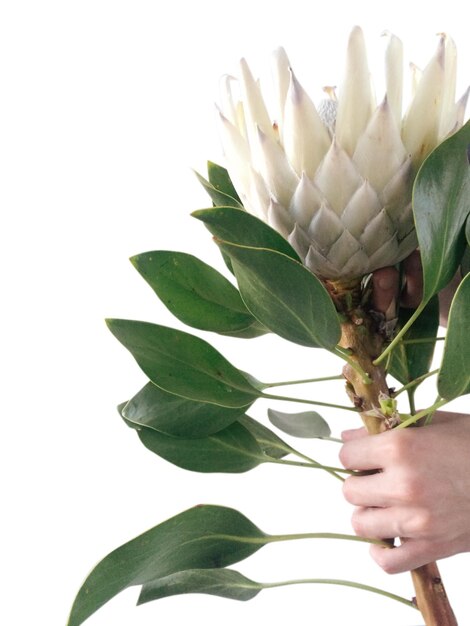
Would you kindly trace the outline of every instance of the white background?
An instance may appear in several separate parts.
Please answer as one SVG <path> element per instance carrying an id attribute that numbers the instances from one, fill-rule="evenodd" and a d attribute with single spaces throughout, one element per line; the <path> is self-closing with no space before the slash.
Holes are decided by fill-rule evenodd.
<path id="1" fill-rule="evenodd" d="M 451 32 L 460 50 L 460 92 L 469 78 L 469 29 L 461 1 L 390 2 L 212 1 L 10 1 L 3 0 L 0 11 L 0 127 L 2 222 L 0 231 L 2 322 L 2 427 L 0 461 L 2 465 L 1 566 L 2 585 L 1 622 L 13 626 L 35 625 L 64 626 L 75 594 L 89 569 L 112 549 L 176 513 L 201 502 L 234 506 L 268 533 L 331 531 L 349 532 L 350 509 L 342 500 L 339 484 L 330 477 L 310 470 L 264 466 L 244 475 L 204 475 L 185 472 L 151 455 L 122 423 L 114 407 L 140 389 L 145 379 L 133 360 L 105 328 L 104 317 L 143 319 L 180 327 L 126 260 L 133 254 L 153 249 L 175 249 L 193 253 L 222 270 L 223 266 L 206 230 L 188 214 L 210 205 L 191 170 L 204 171 L 206 159 L 222 161 L 213 118 L 218 79 L 225 72 L 236 72 L 239 57 L 246 56 L 257 74 L 265 72 L 271 49 L 284 44 L 300 81 L 309 86 L 339 83 L 347 35 L 353 24 L 363 25 L 374 62 L 380 62 L 383 29 L 389 29 L 403 38 L 409 58 L 422 65 L 435 49 L 437 32 Z M 87 626 L 206 624 L 300 623 L 327 626 L 410 626 L 420 622 L 418 614 L 389 600 L 341 588 L 305 586 L 265 592 L 247 604 L 204 596 L 171 598 L 135 609 L 136 588 L 123 593 L 87 621 Z M 285 546 L 268 546 L 239 567 L 255 580 L 270 581 L 304 577 L 350 578 L 412 596 L 409 576 L 386 577 L 370 560 L 365 546 L 311 541 Z M 338 373 L 340 364 L 323 352 L 301 349 L 273 337 L 244 341 L 204 335 L 236 365 L 265 381 Z M 448 590 L 461 624 L 470 623 L 466 584 L 470 556 L 462 555 L 441 563 Z M 325 410 L 335 433 L 357 424 L 349 415 Z M 308 395 L 344 402 L 342 389 L 330 383 Z M 304 449 L 335 463 L 336 448 L 325 442 Z M 251 413 L 265 420 L 266 405 L 259 402 Z"/>

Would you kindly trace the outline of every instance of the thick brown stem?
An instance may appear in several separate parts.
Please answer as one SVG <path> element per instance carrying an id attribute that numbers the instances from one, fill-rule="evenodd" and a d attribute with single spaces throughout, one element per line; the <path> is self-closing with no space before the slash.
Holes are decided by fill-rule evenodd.
<path id="1" fill-rule="evenodd" d="M 374 366 L 372 362 L 379 355 L 382 345 L 382 339 L 373 327 L 373 321 L 366 316 L 356 314 L 350 315 L 350 319 L 342 324 L 343 329 L 341 343 L 341 347 L 351 349 L 351 357 L 369 377 L 370 381 L 365 381 L 363 376 L 349 365 L 345 366 L 343 372 L 347 381 L 347 391 L 354 404 L 361 410 L 361 416 L 369 434 L 377 434 L 386 430 L 391 426 L 386 419 L 371 415 L 369 411 L 380 410 L 379 394 L 389 395 L 384 369 Z M 415 569 L 411 573 L 416 595 L 416 605 L 421 612 L 426 626 L 457 626 L 457 622 L 447 597 L 436 563 L 431 563 Z"/>

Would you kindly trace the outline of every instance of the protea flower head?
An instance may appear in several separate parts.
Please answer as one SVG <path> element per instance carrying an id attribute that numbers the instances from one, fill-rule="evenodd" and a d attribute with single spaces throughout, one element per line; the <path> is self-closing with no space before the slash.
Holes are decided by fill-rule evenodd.
<path id="1" fill-rule="evenodd" d="M 223 147 L 229 173 L 246 209 L 267 222 L 289 240 L 308 268 L 320 277 L 335 280 L 361 277 L 381 267 L 398 263 L 417 246 L 411 204 L 411 191 L 414 178 L 420 165 L 433 148 L 462 125 L 468 92 L 456 103 L 456 46 L 448 36 L 440 35 L 436 52 L 423 71 L 412 68 L 412 100 L 402 118 L 403 66 L 402 42 L 389 33 L 385 59 L 385 98 L 377 105 L 370 77 L 363 34 L 357 26 L 350 35 L 344 81 L 337 94 L 333 88 L 324 88 L 329 96 L 316 107 L 292 71 L 285 51 L 281 47 L 273 54 L 273 74 L 276 97 L 273 115 L 246 62 L 242 59 L 239 79 L 229 76 L 223 78 L 220 115 Z"/>

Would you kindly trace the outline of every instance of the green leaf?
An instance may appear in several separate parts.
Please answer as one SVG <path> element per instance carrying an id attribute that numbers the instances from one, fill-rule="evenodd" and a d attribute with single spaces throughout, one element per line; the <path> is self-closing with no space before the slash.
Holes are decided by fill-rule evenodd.
<path id="1" fill-rule="evenodd" d="M 341 329 L 336 310 L 330 296 L 321 282 L 304 266 L 286 255 L 272 250 L 245 247 L 224 242 L 219 242 L 220 247 L 231 259 L 242 297 L 248 308 L 259 321 L 273 332 L 290 341 L 309 347 L 322 347 L 332 351 L 341 337 Z"/>
<path id="2" fill-rule="evenodd" d="M 284 432 L 292 436 L 302 438 L 317 438 L 328 437 L 331 435 L 331 431 L 326 421 L 315 411 L 310 411 L 291 414 L 269 409 L 268 410 L 268 416 L 271 423 Z"/>
<path id="3" fill-rule="evenodd" d="M 442 362 L 438 378 L 438 390 L 440 395 L 447 400 L 451 400 L 460 396 L 470 393 L 470 341 L 469 322 L 470 300 L 470 274 L 466 275 L 457 290 L 451 305 Z"/>
<path id="4" fill-rule="evenodd" d="M 432 296 L 440 291 L 453 277 L 461 260 L 465 244 L 464 224 L 470 212 L 470 171 L 467 154 L 467 150 L 470 143 L 470 120 L 465 126 L 435 149 L 425 161 L 419 171 L 415 182 L 413 196 L 413 207 L 424 276 L 423 301 L 427 302 Z"/>
<path id="5" fill-rule="evenodd" d="M 68 622 L 68 626 L 79 626 L 90 616 L 113 597 L 128 587 L 135 585 L 142 585 L 183 570 L 221 568 L 239 561 L 251 555 L 265 545 L 267 536 L 242 514 L 233 509 L 209 505 L 205 505 L 190 509 L 162 523 L 115 550 L 103 559 L 92 571 L 77 594 Z"/>
<path id="6" fill-rule="evenodd" d="M 208 178 L 211 185 L 220 192 L 232 198 L 238 202 L 239 206 L 243 206 L 243 205 L 235 189 L 228 173 L 227 169 L 208 160 L 207 166 Z"/>
<path id="7" fill-rule="evenodd" d="M 255 337 L 266 333 L 267 329 L 262 329 L 257 321 L 246 308 L 237 289 L 222 275 L 210 266 L 190 254 L 173 251 L 153 251 L 134 256 L 130 260 L 168 309 L 180 320 L 187 325 L 203 330 L 216 332 L 220 334 L 248 338 Z"/>
<path id="8" fill-rule="evenodd" d="M 429 372 L 431 366 L 435 345 L 431 340 L 429 343 L 407 344 L 401 341 L 393 351 L 389 367 L 389 371 L 392 376 L 404 385 Z M 420 315 L 404 336 L 404 340 L 432 339 L 436 337 L 439 326 L 439 305 L 438 296 L 433 296 Z M 399 314 L 399 327 L 403 327 L 413 314 L 415 310 L 401 308 Z"/>
<path id="9" fill-rule="evenodd" d="M 280 438 L 276 434 L 259 422 L 247 415 L 244 415 L 237 421 L 249 430 L 256 440 L 258 444 L 267 456 L 276 459 L 280 459 L 288 454 L 296 452 L 292 448 Z"/>
<path id="10" fill-rule="evenodd" d="M 263 451 L 249 431 L 237 421 L 223 430 L 208 437 L 191 439 L 169 436 L 149 428 L 141 428 L 136 432 L 144 446 L 152 452 L 177 466 L 187 470 L 206 473 L 242 473 L 250 470 L 268 460 Z"/>
<path id="11" fill-rule="evenodd" d="M 246 407 L 229 408 L 216 405 L 187 399 L 167 392 L 149 382 L 130 400 L 125 405 L 122 412 L 124 418 L 135 425 L 150 428 L 166 434 L 181 437 L 192 438 L 205 437 L 221 430 L 231 424 L 244 414 Z"/>
<path id="12" fill-rule="evenodd" d="M 193 569 L 176 573 L 144 585 L 141 591 L 138 601 L 138 605 L 166 597 L 183 594 L 194 593 L 207 594 L 242 601 L 246 601 L 252 599 L 263 589 L 263 585 L 247 578 L 235 570 L 227 569 Z"/>
<path id="13" fill-rule="evenodd" d="M 195 173 L 198 180 L 204 188 L 210 197 L 212 201 L 215 206 L 226 206 L 239 208 L 243 209 L 243 207 L 239 200 L 224 192 L 216 188 L 212 183 L 208 181 L 202 176 L 196 172 Z"/>
<path id="14" fill-rule="evenodd" d="M 256 248 L 264 248 L 280 252 L 295 260 L 300 262 L 300 258 L 290 244 L 276 231 L 259 219 L 243 210 L 226 207 L 219 207 L 214 209 L 207 209 L 195 211 L 192 215 L 203 222 L 211 233 L 218 239 L 228 242 Z"/>
<path id="15" fill-rule="evenodd" d="M 132 320 L 111 319 L 106 321 L 110 330 L 115 336 L 132 354 L 143 371 L 153 383 L 166 391 L 190 399 L 230 407 L 249 406 L 254 400 L 263 394 L 253 386 L 241 372 L 232 365 L 216 350 L 208 343 L 196 336 L 164 326 Z"/>

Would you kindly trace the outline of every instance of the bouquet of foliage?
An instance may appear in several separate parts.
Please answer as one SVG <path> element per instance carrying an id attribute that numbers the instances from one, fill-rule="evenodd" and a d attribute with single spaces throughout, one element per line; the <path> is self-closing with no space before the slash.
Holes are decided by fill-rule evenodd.
<path id="1" fill-rule="evenodd" d="M 243 60 L 239 79 L 224 77 L 219 118 L 227 169 L 209 162 L 208 179 L 199 177 L 214 205 L 192 214 L 209 229 L 224 258 L 230 280 L 194 256 L 182 252 L 152 251 L 132 257 L 132 263 L 172 313 L 188 326 L 241 339 L 253 338 L 270 332 L 304 347 L 328 350 L 341 360 L 342 372 L 332 378 L 342 379 L 352 405 L 328 405 L 359 414 L 370 434 L 428 424 L 437 408 L 470 391 L 470 336 L 468 332 L 470 219 L 469 124 L 464 125 L 466 96 L 456 101 L 456 48 L 449 36 L 440 36 L 437 51 L 423 72 L 413 68 L 413 97 L 404 117 L 402 113 L 403 72 L 402 43 L 389 34 L 385 62 L 386 97 L 377 105 L 372 91 L 362 31 L 355 27 L 349 40 L 345 78 L 340 91 L 325 87 L 326 97 L 317 108 L 291 69 L 286 53 L 280 48 L 274 55 L 274 113 L 267 107 L 261 89 Z M 283 441 L 279 435 L 247 414 L 256 399 L 294 400 L 268 392 L 271 387 L 307 381 L 266 384 L 239 370 L 201 337 L 160 325 L 139 321 L 108 319 L 109 329 L 131 353 L 149 380 L 145 387 L 118 408 L 123 421 L 135 431 L 145 447 L 178 466 L 198 472 L 247 472 L 262 463 L 295 464 L 321 468 L 342 482 L 346 469 L 323 466 Z M 75 599 L 68 624 L 78 626 L 115 595 L 130 585 L 141 585 L 139 603 L 182 593 L 207 593 L 247 601 L 275 583 L 258 583 L 229 568 L 271 542 L 317 537 L 371 541 L 393 549 L 393 541 L 324 533 L 269 535 L 235 509 L 205 504 L 180 513 L 113 551 L 92 570 Z M 373 309 L 369 276 L 378 268 L 400 265 L 418 246 L 421 254 L 424 284 L 421 304 L 414 310 L 400 309 L 398 301 L 384 314 Z M 416 597 L 413 602 L 367 585 L 341 580 L 313 580 L 308 582 L 353 586 L 389 596 L 420 611 L 427 626 L 456 625 L 435 562 L 412 571 Z M 297 437 L 328 437 L 331 431 L 316 411 L 289 414 L 272 409 L 268 414 L 273 427 Z M 440 369 L 429 371 L 438 327 L 437 294 L 457 273 L 463 278 L 452 302 Z M 415 409 L 414 394 L 420 382 L 435 375 L 437 400 L 422 410 Z M 402 391 L 409 397 L 405 409 L 399 402 Z M 389 375 L 402 386 L 390 385 Z"/>

